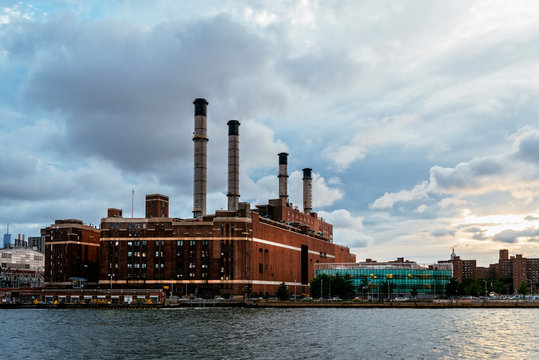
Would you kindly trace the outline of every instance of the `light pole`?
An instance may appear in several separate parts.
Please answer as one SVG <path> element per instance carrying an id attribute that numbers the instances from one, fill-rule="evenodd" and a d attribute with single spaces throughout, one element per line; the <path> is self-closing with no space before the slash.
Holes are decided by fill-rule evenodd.
<path id="1" fill-rule="evenodd" d="M 112 279 L 114 276 L 114 274 L 109 273 L 108 275 L 110 278 L 110 289 L 112 289 Z"/>
<path id="2" fill-rule="evenodd" d="M 328 298 L 331 299 L 331 282 L 329 282 L 328 287 Z"/>
<path id="3" fill-rule="evenodd" d="M 482 281 L 485 283 L 485 297 L 489 296 L 487 294 L 487 281 L 485 280 Z"/>
<path id="4" fill-rule="evenodd" d="M 323 298 L 323 278 L 321 278 L 321 289 L 320 289 L 321 291 L 320 298 Z"/>
<path id="5" fill-rule="evenodd" d="M 294 281 L 294 301 L 296 301 L 296 278 Z"/>

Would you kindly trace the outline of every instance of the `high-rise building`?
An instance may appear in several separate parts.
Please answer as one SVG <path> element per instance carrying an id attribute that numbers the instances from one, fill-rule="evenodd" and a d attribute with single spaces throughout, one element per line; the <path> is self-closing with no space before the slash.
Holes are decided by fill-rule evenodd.
<path id="1" fill-rule="evenodd" d="M 11 246 L 11 234 L 9 234 L 9 225 L 8 223 L 6 234 L 4 234 L 3 239 L 3 248 L 10 248 Z"/>

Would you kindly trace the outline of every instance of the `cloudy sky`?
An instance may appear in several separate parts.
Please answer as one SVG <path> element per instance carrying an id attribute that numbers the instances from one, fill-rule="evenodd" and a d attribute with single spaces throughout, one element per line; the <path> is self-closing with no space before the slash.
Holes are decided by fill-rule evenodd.
<path id="1" fill-rule="evenodd" d="M 144 194 L 159 192 L 171 197 L 171 216 L 187 218 L 192 214 L 192 155 L 193 99 L 204 96 L 209 102 L 208 212 L 226 207 L 226 121 L 240 119 L 241 200 L 259 204 L 277 196 L 277 152 L 289 151 L 289 199 L 301 207 L 301 168 L 314 168 L 314 209 L 335 225 L 335 242 L 349 246 L 358 257 L 386 260 L 401 256 L 425 263 L 448 258 L 452 248 L 462 257 L 485 265 L 495 262 L 500 247 L 525 256 L 539 256 L 539 4 L 533 2 L 461 1 L 249 1 L 150 1 L 22 1 L 14 4 L 0 0 L 0 231 L 4 233 L 9 222 L 11 234 L 39 235 L 39 229 L 59 218 L 76 218 L 97 225 L 109 206 L 124 209 L 124 214 L 131 214 L 131 188 L 135 189 L 135 216 L 143 216 Z"/>

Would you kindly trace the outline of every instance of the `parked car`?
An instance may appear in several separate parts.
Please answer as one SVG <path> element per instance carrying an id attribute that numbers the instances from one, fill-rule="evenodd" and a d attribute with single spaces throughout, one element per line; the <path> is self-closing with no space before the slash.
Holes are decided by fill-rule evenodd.
<path id="1" fill-rule="evenodd" d="M 392 300 L 398 302 L 407 301 L 410 299 L 406 297 L 396 297 Z"/>

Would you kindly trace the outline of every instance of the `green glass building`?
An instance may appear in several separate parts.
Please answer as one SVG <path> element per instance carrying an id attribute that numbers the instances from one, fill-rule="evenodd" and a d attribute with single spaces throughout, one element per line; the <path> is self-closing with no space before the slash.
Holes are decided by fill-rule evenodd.
<path id="1" fill-rule="evenodd" d="M 382 263 L 374 262 L 346 264 L 315 264 L 315 269 L 316 275 L 325 274 L 332 276 L 338 274 L 342 276 L 350 275 L 355 289 L 355 293 L 359 295 L 362 294 L 372 298 L 388 298 L 388 290 L 392 299 L 398 296 L 405 297 L 409 297 L 415 287 L 419 297 L 445 297 L 445 288 L 452 276 L 452 264 L 436 264 L 423 266 L 414 262 L 406 261 L 395 262 L 386 262 Z"/>

